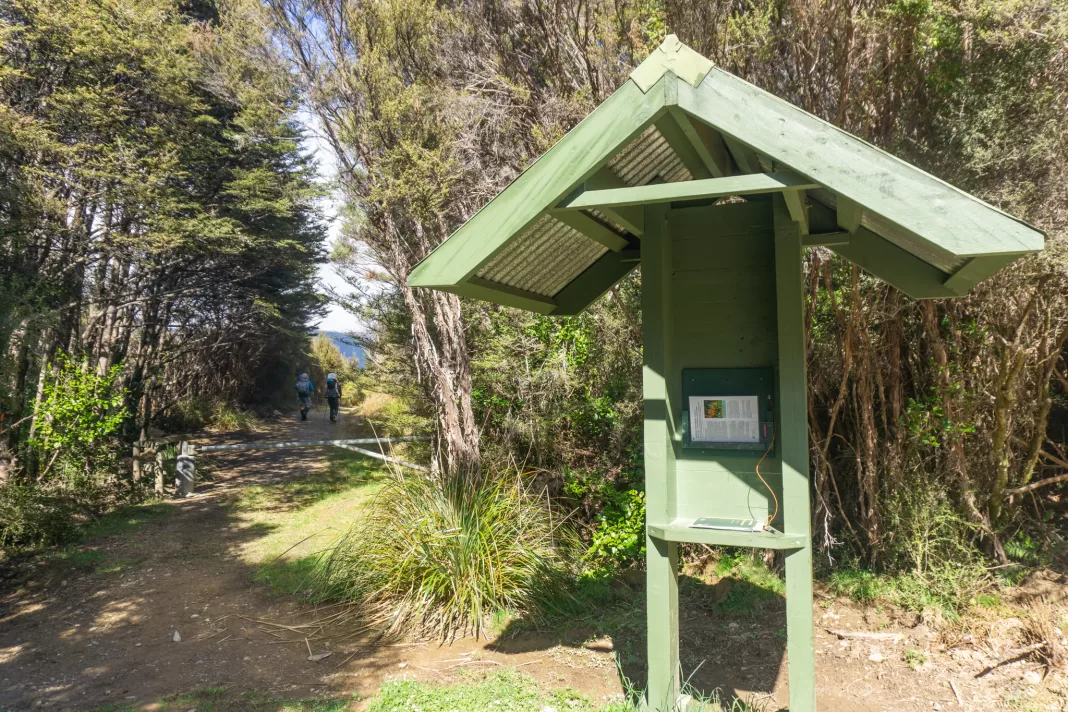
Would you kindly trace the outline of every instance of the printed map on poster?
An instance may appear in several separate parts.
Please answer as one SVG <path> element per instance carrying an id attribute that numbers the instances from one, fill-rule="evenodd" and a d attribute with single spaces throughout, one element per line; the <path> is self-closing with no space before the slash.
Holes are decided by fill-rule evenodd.
<path id="1" fill-rule="evenodd" d="M 759 442 L 759 421 L 758 396 L 693 396 L 689 397 L 690 423 L 690 441 L 695 442 L 753 443 Z"/>

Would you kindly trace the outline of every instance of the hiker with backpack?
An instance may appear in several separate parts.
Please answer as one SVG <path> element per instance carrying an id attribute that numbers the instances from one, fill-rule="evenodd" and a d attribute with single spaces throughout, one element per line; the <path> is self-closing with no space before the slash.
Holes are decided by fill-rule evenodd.
<path id="1" fill-rule="evenodd" d="M 306 421 L 308 412 L 312 406 L 312 395 L 314 392 L 314 387 L 307 373 L 301 373 L 296 383 L 295 388 L 300 404 L 301 421 Z"/>
<path id="2" fill-rule="evenodd" d="M 342 394 L 341 386 L 336 373 L 328 373 L 326 383 L 326 398 L 328 402 L 330 411 L 330 423 L 336 423 L 338 418 L 340 401 Z"/>

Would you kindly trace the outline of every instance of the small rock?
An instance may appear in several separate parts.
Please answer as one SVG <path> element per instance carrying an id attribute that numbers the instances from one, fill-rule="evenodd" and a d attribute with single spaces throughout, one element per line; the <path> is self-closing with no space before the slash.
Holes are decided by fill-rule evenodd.
<path id="1" fill-rule="evenodd" d="M 139 641 L 138 643 L 135 643 L 134 647 L 140 647 L 142 645 Z"/>
<path id="2" fill-rule="evenodd" d="M 402 662 L 398 664 L 399 669 L 400 668 L 406 668 L 408 664 L 407 662 Z"/>
<path id="3" fill-rule="evenodd" d="M 193 614 L 189 617 L 194 618 L 198 618 L 200 617 L 199 614 Z"/>
<path id="4" fill-rule="evenodd" d="M 1041 674 L 1033 670 L 1026 671 L 1023 676 L 1023 679 L 1026 683 L 1034 685 L 1041 683 L 1042 679 Z"/>
<path id="5" fill-rule="evenodd" d="M 249 661 L 252 659 L 248 656 L 246 656 L 242 659 L 245 661 Z"/>
<path id="6" fill-rule="evenodd" d="M 307 659 L 311 661 L 317 662 L 330 656 L 333 652 L 326 652 L 318 654 L 310 655 Z M 405 664 L 400 665 L 403 667 Z"/>
<path id="7" fill-rule="evenodd" d="M 176 630 L 173 635 L 173 639 L 172 637 L 173 642 L 181 642 L 182 639 L 178 631 Z"/>
<path id="8" fill-rule="evenodd" d="M 877 650 L 873 650 L 869 656 L 868 655 L 868 660 L 872 662 L 879 663 L 883 662 L 886 658 Z"/>

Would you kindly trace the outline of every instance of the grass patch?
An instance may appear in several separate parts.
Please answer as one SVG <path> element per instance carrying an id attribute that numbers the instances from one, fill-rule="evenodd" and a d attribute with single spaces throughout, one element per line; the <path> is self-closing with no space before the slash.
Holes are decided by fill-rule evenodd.
<path id="1" fill-rule="evenodd" d="M 242 559 L 253 566 L 252 579 L 269 586 L 274 593 L 289 595 L 309 595 L 310 591 L 307 585 L 318 570 L 322 554 L 331 548 L 350 527 L 368 501 L 380 488 L 386 474 L 358 454 L 336 449 L 328 454 L 326 468 L 311 469 L 301 477 L 243 489 L 233 506 L 235 515 L 243 527 L 258 527 L 270 533 L 247 542 L 242 549 Z"/>
<path id="2" fill-rule="evenodd" d="M 726 596 L 717 604 L 717 610 L 725 615 L 751 617 L 782 601 L 785 595 L 785 583 L 775 572 L 768 568 L 762 559 L 749 552 L 741 551 L 733 551 L 720 556 L 716 563 L 716 572 L 721 578 L 718 586 L 729 586 Z"/>
<path id="3" fill-rule="evenodd" d="M 965 564 L 945 564 L 922 573 L 881 574 L 859 569 L 842 569 L 831 574 L 827 581 L 833 593 L 865 604 L 882 600 L 912 611 L 939 610 L 951 621 L 971 607 L 997 607 L 1001 599 L 989 591 L 997 585 L 981 566 Z"/>
<path id="4" fill-rule="evenodd" d="M 482 674 L 472 673 L 459 683 L 445 685 L 411 681 L 387 681 L 367 707 L 367 712 L 539 712 L 546 708 L 571 712 L 637 712 L 641 707 L 642 693 L 630 686 L 625 698 L 605 703 L 597 703 L 570 688 L 547 691 L 541 689 L 533 678 L 516 671 L 505 670 Z M 693 697 L 687 708 L 695 712 L 764 712 L 765 708 L 746 700 L 734 698 L 728 702 L 721 701 L 719 694 L 701 695 L 684 685 L 684 691 Z"/>
<path id="5" fill-rule="evenodd" d="M 632 704 L 621 701 L 598 707 L 586 697 L 570 689 L 565 689 L 548 692 L 541 690 L 533 678 L 514 671 L 498 671 L 479 679 L 473 679 L 450 685 L 440 685 L 410 681 L 387 681 L 367 708 L 369 712 L 538 712 L 546 706 L 571 712 L 625 712 L 636 709 Z"/>
<path id="6" fill-rule="evenodd" d="M 927 655 L 922 651 L 917 649 L 907 648 L 904 652 L 904 660 L 909 667 L 914 670 L 919 670 L 927 661 Z"/>
<path id="7" fill-rule="evenodd" d="M 151 504 L 124 506 L 102 517 L 86 527 L 82 537 L 87 542 L 114 536 L 126 536 L 134 533 L 147 523 L 164 519 L 175 509 L 175 505 L 168 502 L 156 502 Z"/>
<path id="8" fill-rule="evenodd" d="M 200 712 L 346 712 L 355 708 L 356 697 L 321 697 L 290 699 L 259 692 L 236 693 L 220 687 L 206 687 L 186 693 L 169 695 L 158 700 L 151 708 L 163 712 L 186 712 L 191 709 Z M 94 708 L 91 712 L 133 712 L 144 708 L 138 704 L 117 704 Z"/>

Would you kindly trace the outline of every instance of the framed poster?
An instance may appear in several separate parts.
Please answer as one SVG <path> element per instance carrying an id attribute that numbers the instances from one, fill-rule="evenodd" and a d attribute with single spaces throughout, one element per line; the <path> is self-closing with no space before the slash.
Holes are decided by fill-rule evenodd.
<path id="1" fill-rule="evenodd" d="M 741 368 L 737 369 L 684 369 L 682 383 L 684 409 L 682 415 L 683 447 L 689 449 L 718 450 L 764 451 L 771 442 L 774 430 L 774 371 L 769 368 Z"/>

